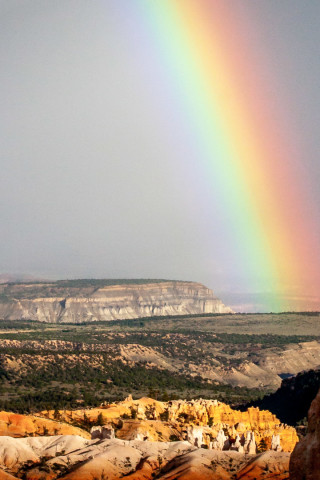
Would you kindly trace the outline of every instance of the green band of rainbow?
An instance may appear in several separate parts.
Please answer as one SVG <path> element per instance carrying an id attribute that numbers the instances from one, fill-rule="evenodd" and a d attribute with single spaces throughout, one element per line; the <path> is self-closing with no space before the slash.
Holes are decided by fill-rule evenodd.
<path id="1" fill-rule="evenodd" d="M 312 205 L 303 189 L 296 158 L 294 142 L 291 142 L 285 125 L 279 126 L 281 115 L 280 108 L 278 118 L 268 108 L 268 101 L 277 101 L 265 98 L 263 79 L 258 72 L 252 75 L 252 70 L 260 67 L 257 61 L 258 56 L 246 42 L 233 16 L 230 2 L 219 0 L 162 0 L 142 1 L 143 9 L 152 28 L 157 54 L 160 60 L 166 63 L 173 87 L 179 92 L 179 101 L 183 106 L 183 113 L 190 125 L 199 154 L 199 168 L 203 169 L 205 180 L 211 182 L 212 189 L 218 190 L 226 212 L 226 222 L 234 235 L 234 250 L 243 260 L 243 270 L 253 284 L 257 278 L 262 278 L 261 290 L 274 294 L 269 308 L 275 311 L 290 309 L 290 297 L 317 294 L 319 290 L 319 245 L 312 224 Z M 302 301 L 300 308 L 307 309 Z"/>

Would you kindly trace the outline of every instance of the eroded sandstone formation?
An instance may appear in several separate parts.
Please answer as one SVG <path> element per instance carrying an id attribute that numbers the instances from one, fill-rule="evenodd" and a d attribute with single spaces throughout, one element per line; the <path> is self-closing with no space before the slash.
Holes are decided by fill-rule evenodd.
<path id="1" fill-rule="evenodd" d="M 130 480 L 151 480 L 155 478 L 162 480 L 283 480 L 288 479 L 289 456 L 297 437 L 294 429 L 281 424 L 272 413 L 254 408 L 239 412 L 216 400 L 203 400 L 159 402 L 150 398 L 133 399 L 129 396 L 125 401 L 87 410 L 61 411 L 45 411 L 33 416 L 20 415 L 4 412 L 0 412 L 0 480 L 9 480 L 21 478 L 28 480 L 53 480 L 57 479 L 72 480 L 117 480 L 124 477 Z M 74 427 L 73 422 L 83 428 Z"/>
<path id="2" fill-rule="evenodd" d="M 221 450 L 232 450 L 240 452 L 253 454 L 262 447 L 276 451 L 291 452 L 299 438 L 294 428 L 283 424 L 270 411 L 261 411 L 257 408 L 252 407 L 244 412 L 234 410 L 229 406 L 216 400 L 205 400 L 201 399 L 192 401 L 176 400 L 168 402 L 160 402 L 147 397 L 134 401 L 131 397 L 122 402 L 88 410 L 81 410 L 60 412 L 62 420 L 81 424 L 83 418 L 90 419 L 93 423 L 99 420 L 109 427 L 115 429 L 115 437 L 128 440 L 169 441 L 173 439 L 187 441 L 197 447 Z M 54 411 L 41 413 L 53 419 Z"/>
<path id="3" fill-rule="evenodd" d="M 245 454 L 234 451 L 224 451 L 200 449 L 187 442 L 167 442 L 129 441 L 117 439 L 104 439 L 86 440 L 82 436 L 66 436 L 15 438 L 0 436 L 0 479 L 7 480 L 22 478 L 26 480 L 53 480 L 57 479 L 68 480 L 119 480 L 123 478 L 131 480 L 183 480 L 283 480 L 288 478 L 289 453 L 267 452 L 258 456 Z"/>
<path id="4" fill-rule="evenodd" d="M 84 430 L 64 422 L 59 422 L 52 419 L 42 418 L 38 416 L 30 415 L 25 415 L 0 411 L 0 436 L 20 437 L 33 436 L 62 435 L 79 435 L 85 438 L 90 438 L 90 434 Z"/>
<path id="5" fill-rule="evenodd" d="M 2 294 L 0 301 L 0 318 L 8 320 L 19 320 L 24 319 L 55 323 L 75 323 L 93 321 L 105 321 L 155 316 L 218 313 L 232 313 L 231 309 L 225 306 L 219 299 L 215 297 L 212 291 L 200 283 L 172 281 L 165 281 L 156 283 L 109 285 L 96 288 L 81 287 L 69 289 L 54 284 L 20 284 L 16 287 L 4 284 L 0 287 Z M 32 293 L 34 288 L 35 294 Z"/>
<path id="6" fill-rule="evenodd" d="M 297 444 L 290 458 L 290 480 L 320 480 L 320 390 L 313 401 L 308 412 L 308 432 L 305 438 Z"/>

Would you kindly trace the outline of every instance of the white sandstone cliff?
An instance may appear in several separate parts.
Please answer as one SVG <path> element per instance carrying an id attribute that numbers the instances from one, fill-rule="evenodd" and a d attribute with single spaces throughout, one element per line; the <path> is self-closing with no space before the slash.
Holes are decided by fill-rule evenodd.
<path id="1" fill-rule="evenodd" d="M 0 318 L 8 320 L 18 320 L 25 319 L 51 323 L 73 323 L 93 321 L 104 321 L 128 319 L 157 316 L 217 313 L 232 313 L 231 309 L 225 306 L 219 299 L 214 296 L 213 292 L 202 284 L 191 282 L 166 281 L 157 283 L 110 285 L 94 289 L 83 288 L 73 289 L 66 292 L 63 287 L 54 289 L 56 296 L 50 296 L 50 283 L 42 289 L 38 287 L 39 293 L 36 299 L 27 295 L 29 287 L 26 283 L 26 294 L 24 298 L 23 286 L 19 286 L 19 295 L 15 296 L 15 292 L 11 293 L 10 301 L 0 301 Z"/>

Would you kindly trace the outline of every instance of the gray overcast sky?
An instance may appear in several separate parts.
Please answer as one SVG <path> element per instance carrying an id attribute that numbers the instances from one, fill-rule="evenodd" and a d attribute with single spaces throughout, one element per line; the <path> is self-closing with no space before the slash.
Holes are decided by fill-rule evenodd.
<path id="1" fill-rule="evenodd" d="M 109 278 L 167 278 L 199 281 L 214 289 L 226 303 L 252 308 L 255 292 L 249 291 L 228 248 L 229 239 L 223 233 L 224 218 L 218 204 L 208 205 L 209 187 L 201 178 L 200 170 L 194 167 L 196 156 L 184 130 L 176 128 L 180 117 L 174 106 L 173 92 L 168 87 L 167 72 L 154 55 L 143 20 L 139 25 L 137 0 L 1 0 L 0 4 L 1 106 L 1 235 L 0 272 L 25 273 L 54 278 L 104 277 Z M 290 106 L 290 121 L 302 135 L 306 168 L 314 179 L 312 195 L 320 201 L 318 190 L 320 171 L 319 163 L 320 67 L 319 55 L 320 35 L 320 2 L 295 0 L 242 0 L 237 8 L 252 21 L 273 54 L 271 64 L 280 86 L 295 100 Z"/>

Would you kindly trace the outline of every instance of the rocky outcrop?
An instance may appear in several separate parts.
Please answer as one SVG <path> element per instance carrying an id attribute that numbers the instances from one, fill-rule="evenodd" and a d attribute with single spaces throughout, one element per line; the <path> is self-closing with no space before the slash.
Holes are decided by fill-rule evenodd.
<path id="1" fill-rule="evenodd" d="M 76 436 L 57 436 L 49 437 L 15 439 L 8 437 L 0 437 L 0 479 L 8 480 L 22 478 L 29 480 L 87 480 L 91 479 L 102 480 L 119 480 L 123 478 L 130 480 L 151 480 L 155 478 L 162 480 L 259 480 L 266 479 L 282 480 L 286 478 L 289 454 L 270 452 L 257 456 L 247 455 L 233 451 L 220 451 L 197 448 L 186 442 L 168 442 L 128 441 L 116 439 L 89 440 Z"/>
<path id="2" fill-rule="evenodd" d="M 103 440 L 104 439 L 111 439 L 115 438 L 115 430 L 111 427 L 113 426 L 108 427 L 104 426 L 95 426 L 90 429 L 91 438 L 92 440 L 97 439 Z"/>
<path id="3" fill-rule="evenodd" d="M 216 400 L 194 400 L 190 401 L 178 400 L 167 402 L 160 402 L 147 397 L 136 400 L 129 398 L 123 402 L 89 410 L 81 410 L 61 412 L 63 421 L 81 423 L 84 417 L 95 423 L 100 419 L 104 424 L 111 425 L 115 428 L 116 437 L 128 440 L 169 441 L 173 439 L 187 441 L 196 447 L 204 446 L 209 449 L 224 450 L 234 450 L 240 452 L 254 454 L 262 441 L 266 448 L 280 451 L 291 452 L 299 438 L 294 428 L 283 424 L 270 411 L 261 411 L 257 408 L 250 408 L 244 412 L 234 410 L 229 406 Z M 49 417 L 53 416 L 54 412 L 45 412 Z"/>
<path id="4" fill-rule="evenodd" d="M 320 480 L 320 454 L 319 456 L 320 448 L 320 390 L 312 403 L 308 415 L 308 432 L 305 438 L 297 444 L 290 458 L 290 480 Z"/>
<path id="5" fill-rule="evenodd" d="M 212 400 L 203 400 L 159 402 L 150 398 L 133 399 L 129 396 L 125 401 L 93 409 L 60 412 L 46 411 L 35 416 L 18 415 L 4 412 L 0 413 L 0 479 L 7 480 L 21 478 L 28 480 L 87 480 L 92 478 L 100 480 L 117 480 L 124 477 L 130 480 L 151 480 L 155 478 L 162 480 L 284 480 L 288 478 L 289 451 L 280 453 L 279 449 L 289 450 L 288 437 L 295 438 L 295 429 L 280 424 L 276 416 L 253 407 L 246 412 L 239 412 L 220 402 Z M 66 423 L 93 425 L 90 433 Z M 262 439 L 267 452 L 255 455 Z M 55 416 L 61 417 L 59 422 L 49 419 Z"/>
<path id="6" fill-rule="evenodd" d="M 85 431 L 72 425 L 32 415 L 23 415 L 10 412 L 1 411 L 0 414 L 0 436 L 20 437 L 33 436 L 64 435 L 78 435 L 86 438 L 90 438 L 90 435 Z"/>
<path id="7" fill-rule="evenodd" d="M 221 428 L 230 440 L 230 448 L 238 434 L 245 452 L 252 453 L 255 451 L 255 445 L 263 439 L 270 449 L 273 435 L 279 435 L 281 446 L 284 451 L 291 451 L 298 439 L 295 429 L 282 424 L 275 415 L 268 411 L 261 411 L 257 408 L 253 407 L 244 412 L 233 410 L 230 406 L 215 400 L 204 400 L 203 399 L 188 402 L 184 401 L 175 401 L 169 402 L 168 407 L 169 418 L 173 420 L 185 419 L 186 423 L 190 421 L 200 425 L 211 425 L 210 430 L 210 435 L 217 438 Z M 226 449 L 226 443 L 223 448 Z"/>
<path id="8" fill-rule="evenodd" d="M 231 309 L 227 307 L 215 296 L 211 290 L 201 284 L 192 282 L 164 281 L 155 283 L 110 285 L 95 287 L 75 287 L 69 288 L 55 284 L 21 284 L 17 286 L 9 284 L 1 285 L 0 306 L 0 318 L 8 320 L 19 320 L 23 319 L 54 323 L 76 323 L 92 321 L 105 321 L 137 318 L 155 316 L 218 313 L 232 313 Z"/>

